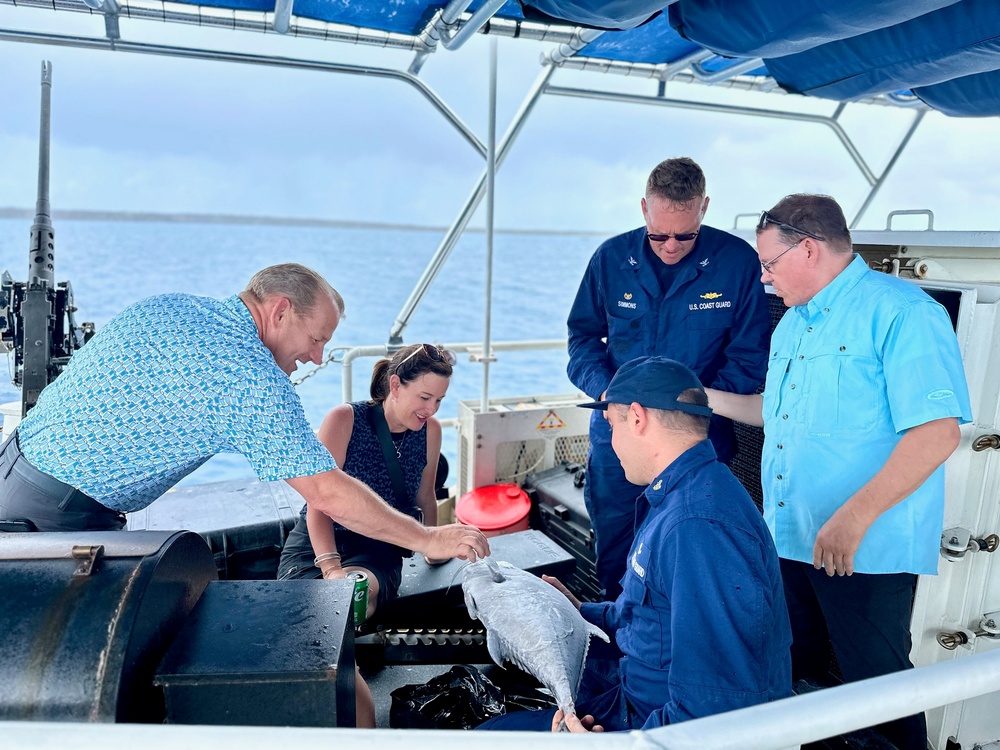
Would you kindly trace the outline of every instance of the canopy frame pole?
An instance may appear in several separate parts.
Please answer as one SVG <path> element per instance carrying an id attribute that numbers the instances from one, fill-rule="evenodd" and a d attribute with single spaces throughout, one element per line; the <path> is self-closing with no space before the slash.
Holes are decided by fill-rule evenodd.
<path id="1" fill-rule="evenodd" d="M 627 94 L 595 89 L 549 86 L 544 93 L 554 95 L 637 104 L 644 104 L 728 114 L 737 114 L 822 124 L 830 128 L 835 134 L 870 186 L 862 205 L 850 224 L 850 228 L 856 228 L 861 218 L 886 180 L 926 113 L 926 109 L 916 110 L 915 117 L 895 149 L 886 166 L 879 175 L 875 174 L 839 121 L 846 105 L 839 103 L 832 115 L 820 115 L 780 110 L 721 104 L 669 98 L 660 94 L 652 95 Z"/>
<path id="2" fill-rule="evenodd" d="M 418 77 L 406 71 L 372 66 L 363 66 L 287 57 L 210 50 L 116 40 L 113 44 L 106 39 L 0 29 L 0 42 L 17 42 L 100 50 L 109 50 L 180 58 L 228 62 L 376 77 L 400 80 L 416 89 L 456 130 L 473 148 L 476 152 L 485 158 L 486 148 L 476 135 L 430 86 Z"/>
<path id="3" fill-rule="evenodd" d="M 485 168 L 455 220 L 445 235 L 390 329 L 388 343 L 392 346 L 402 345 L 402 334 L 410 319 L 463 233 L 485 194 L 487 176 Z M 546 63 L 508 127 L 496 150 L 495 168 L 499 169 L 545 88 L 555 69 L 553 65 Z"/>
<path id="4" fill-rule="evenodd" d="M 490 39 L 489 72 L 488 122 L 486 169 L 486 205 L 485 210 L 486 238 L 486 255 L 484 265 L 484 329 L 482 354 L 480 358 L 483 367 L 482 390 L 480 413 L 486 413 L 489 409 L 489 383 L 490 365 L 495 359 L 491 349 L 492 277 L 493 267 L 496 153 L 497 65 L 497 39 Z"/>
<path id="5" fill-rule="evenodd" d="M 862 217 L 871 204 L 920 124 L 926 113 L 925 109 L 916 110 L 915 117 L 880 175 L 872 186 L 858 211 L 849 225 L 851 229 L 856 229 Z"/>

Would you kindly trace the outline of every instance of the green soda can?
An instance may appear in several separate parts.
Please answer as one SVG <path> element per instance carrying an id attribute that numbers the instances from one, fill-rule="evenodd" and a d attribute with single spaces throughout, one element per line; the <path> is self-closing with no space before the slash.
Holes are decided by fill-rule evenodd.
<path id="1" fill-rule="evenodd" d="M 354 587 L 353 592 L 353 605 L 354 623 L 356 627 L 361 625 L 366 618 L 368 603 L 369 586 L 368 575 L 360 571 L 355 571 L 348 574 L 347 579 L 353 582 Z"/>

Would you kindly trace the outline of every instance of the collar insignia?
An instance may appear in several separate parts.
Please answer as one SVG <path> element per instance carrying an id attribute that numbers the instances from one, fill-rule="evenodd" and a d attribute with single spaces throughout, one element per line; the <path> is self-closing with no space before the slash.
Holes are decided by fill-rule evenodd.
<path id="1" fill-rule="evenodd" d="M 635 266 L 637 265 L 637 261 L 634 257 L 630 256 L 629 255 L 628 262 L 631 266 Z"/>
<path id="2" fill-rule="evenodd" d="M 652 489 L 656 491 L 659 491 L 662 487 L 662 480 L 657 480 L 657 482 L 653 485 Z"/>
<path id="3" fill-rule="evenodd" d="M 699 265 L 703 267 L 707 267 L 708 264 L 709 266 L 709 259 L 706 258 L 701 261 L 700 261 Z"/>

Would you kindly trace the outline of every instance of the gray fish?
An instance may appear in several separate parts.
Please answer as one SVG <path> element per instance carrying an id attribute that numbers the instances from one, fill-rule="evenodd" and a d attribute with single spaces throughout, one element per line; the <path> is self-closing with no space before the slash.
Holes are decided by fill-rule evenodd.
<path id="1" fill-rule="evenodd" d="M 552 693 L 558 706 L 566 714 L 575 713 L 575 698 L 579 687 L 591 634 L 608 642 L 609 638 L 601 629 L 587 622 L 561 592 L 539 578 L 504 562 L 498 563 L 489 557 L 465 567 L 462 584 L 467 608 L 471 617 L 479 619 L 487 629 L 487 646 L 492 659 L 501 666 L 506 659 L 534 676 Z"/>

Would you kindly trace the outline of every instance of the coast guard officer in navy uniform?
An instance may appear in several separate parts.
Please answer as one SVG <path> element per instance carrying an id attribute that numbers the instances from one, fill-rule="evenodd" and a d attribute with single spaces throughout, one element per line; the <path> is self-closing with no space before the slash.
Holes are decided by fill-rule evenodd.
<path id="1" fill-rule="evenodd" d="M 703 172 L 694 161 L 685 157 L 665 160 L 651 172 L 641 204 L 646 225 L 603 242 L 591 258 L 568 319 L 569 379 L 593 399 L 602 399 L 614 375 L 624 363 L 639 356 L 664 355 L 689 366 L 707 387 L 742 394 L 755 393 L 765 380 L 770 325 L 765 290 L 758 282 L 759 268 L 754 250 L 738 237 L 702 224 L 708 203 Z M 636 522 L 637 501 L 642 489 L 628 482 L 610 443 L 610 429 L 602 414 L 595 414 L 591 422 L 585 499 L 596 536 L 597 576 L 609 600 L 617 596 Z M 735 452 L 735 437 L 730 420 L 713 416 L 709 436 L 721 461 L 728 462 Z"/>
<path id="2" fill-rule="evenodd" d="M 586 620 L 610 635 L 618 650 L 593 642 L 575 701 L 576 714 L 564 718 L 570 731 L 651 729 L 791 696 L 791 635 L 776 547 L 758 509 L 730 470 L 719 462 L 707 435 L 711 412 L 706 394 L 691 369 L 665 357 L 640 357 L 623 365 L 611 381 L 604 400 L 583 404 L 608 422 L 614 447 L 628 477 L 645 489 L 639 497 L 648 511 L 625 558 L 624 590 L 615 601 L 582 604 L 557 578 L 543 578 L 562 592 Z M 554 710 L 517 711 L 487 721 L 481 729 L 557 731 L 562 715 Z"/>

